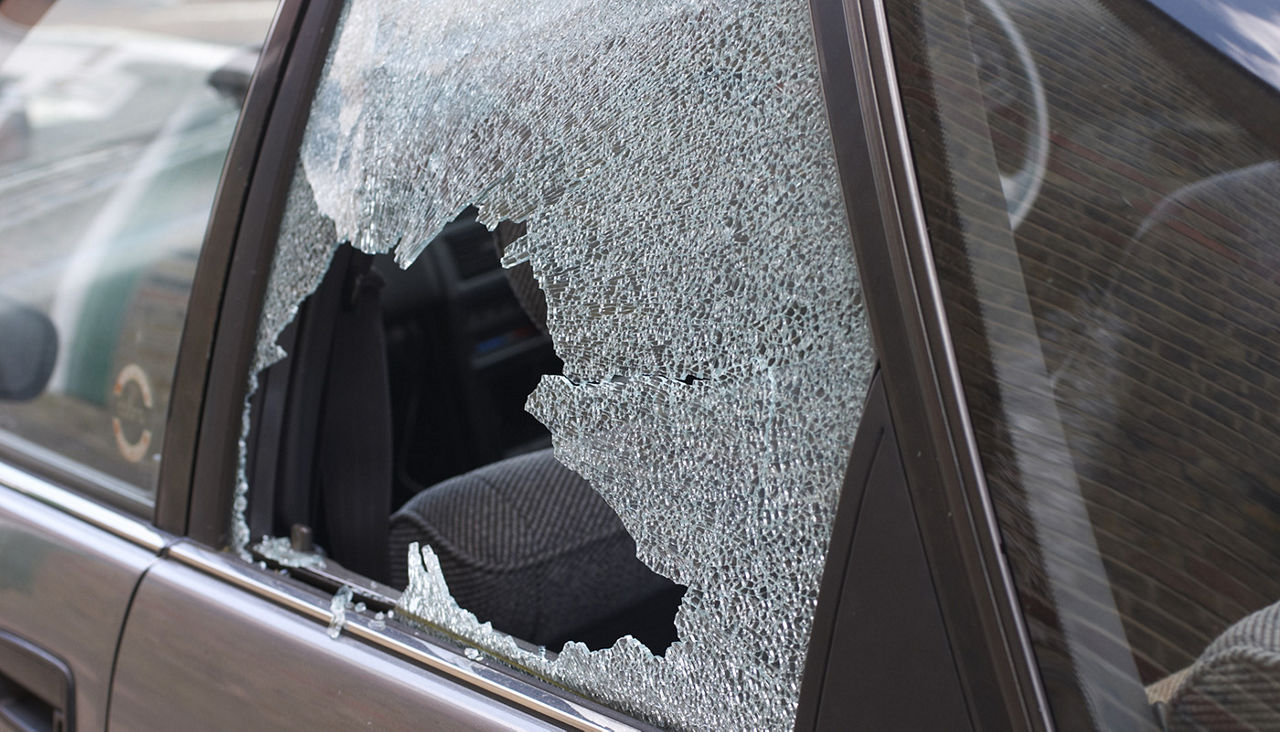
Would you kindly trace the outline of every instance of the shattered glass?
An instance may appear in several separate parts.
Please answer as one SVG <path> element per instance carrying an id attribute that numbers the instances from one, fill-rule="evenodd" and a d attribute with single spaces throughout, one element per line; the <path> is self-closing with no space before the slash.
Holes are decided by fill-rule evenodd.
<path id="1" fill-rule="evenodd" d="M 352 607 L 353 589 L 344 585 L 335 594 L 331 599 L 330 606 L 331 618 L 326 632 L 330 638 L 336 640 L 340 635 L 346 623 L 346 610 Z"/>
<path id="2" fill-rule="evenodd" d="M 655 724 L 680 728 L 779 729 L 792 726 L 827 540 L 873 359 L 823 101 L 808 4 L 799 0 L 714 1 L 534 0 L 458 4 L 438 0 L 354 0 L 347 7 L 313 102 L 259 334 L 259 369 L 280 356 L 276 338 L 323 275 L 338 242 L 349 241 L 366 252 L 393 252 L 405 267 L 449 221 L 474 204 L 482 223 L 525 222 L 529 233 L 506 248 L 504 266 L 529 262 L 547 300 L 549 329 L 564 375 L 543 377 L 527 408 L 551 430 L 557 459 L 586 478 L 617 511 L 649 567 L 689 588 L 675 620 L 680 639 L 659 658 L 630 636 L 599 652 L 578 644 L 533 651 L 478 621 L 452 599 L 430 547 L 409 554 L 410 580 L 398 612 L 505 661 Z M 249 537 L 238 514 L 238 546 Z"/>
<path id="3" fill-rule="evenodd" d="M 232 548 L 245 559 L 249 557 L 247 548 L 252 538 L 245 514 L 248 506 L 247 447 L 250 425 L 250 401 L 258 386 L 257 375 L 287 355 L 277 340 L 287 325 L 294 319 L 303 300 L 318 287 L 339 245 L 331 221 L 320 214 L 303 170 L 300 165 L 294 172 L 280 228 L 280 237 L 268 281 L 262 315 L 259 323 L 255 354 L 242 419 L 236 487 L 233 502 L 232 531 Z M 288 544 L 288 538 L 278 537 L 274 541 Z"/>
<path id="4" fill-rule="evenodd" d="M 299 568 L 303 567 L 321 569 L 326 568 L 326 563 L 322 555 L 315 552 L 300 551 L 292 547 L 289 537 L 270 537 L 264 536 L 261 541 L 255 548 L 258 555 L 282 567 Z"/>

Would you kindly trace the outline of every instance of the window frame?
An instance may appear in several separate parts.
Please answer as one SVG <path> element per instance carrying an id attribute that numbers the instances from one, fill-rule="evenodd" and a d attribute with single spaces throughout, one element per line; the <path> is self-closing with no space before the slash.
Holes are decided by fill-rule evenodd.
<path id="1" fill-rule="evenodd" d="M 899 440 L 906 483 L 973 727 L 979 729 L 1053 729 L 994 522 L 943 313 L 896 86 L 882 0 L 811 0 L 821 70 L 840 174 L 891 424 Z M 220 187 L 180 353 L 156 510 L 157 525 L 215 550 L 228 546 L 244 401 L 260 315 L 284 203 L 314 91 L 342 4 L 341 0 L 286 0 L 253 82 Z M 290 584 L 244 579 L 260 571 L 233 558 L 191 545 L 173 555 L 179 560 L 306 614 Z M 389 652 L 425 664 L 434 640 L 418 639 L 429 650 L 415 649 L 392 632 L 365 631 L 366 639 Z M 824 577 L 813 638 L 823 642 L 819 625 L 846 622 L 848 617 L 833 617 L 839 583 Z M 849 552 L 853 531 L 838 528 L 829 549 L 828 571 Z M 826 668 L 811 655 L 804 683 L 826 679 Z M 510 700 L 546 715 L 547 705 L 518 694 Z M 801 722 L 818 704 L 809 690 L 801 696 Z M 478 683 L 473 671 L 443 668 L 464 683 Z M 850 463 L 848 476 L 870 468 L 868 456 Z"/>
<path id="2" fill-rule="evenodd" d="M 336 0 L 284 0 L 251 84 L 227 162 L 201 258 L 176 372 L 169 430 L 173 441 L 167 441 L 162 461 L 156 518 L 157 526 L 219 549 L 228 543 L 243 407 L 256 330 L 274 250 L 275 236 L 311 95 L 342 4 Z"/>
<path id="3" fill-rule="evenodd" d="M 970 422 L 935 271 L 890 47 L 884 0 L 811 0 L 819 57 L 839 169 L 887 405 L 889 429 L 895 432 L 917 528 L 922 540 L 937 601 L 973 729 L 1054 729 L 1005 557 Z M 832 617 L 845 578 L 838 577 L 853 540 L 852 510 L 843 499 L 829 550 L 813 637 L 819 640 L 854 622 L 849 616 Z M 819 679 L 826 682 L 824 661 L 811 649 L 800 706 L 801 724 L 818 719 Z M 869 473 L 876 452 L 856 444 L 846 480 Z M 883 700 L 884 707 L 921 701 L 927 692 L 905 688 L 900 698 Z M 867 720 L 887 721 L 883 710 L 867 709 Z"/>

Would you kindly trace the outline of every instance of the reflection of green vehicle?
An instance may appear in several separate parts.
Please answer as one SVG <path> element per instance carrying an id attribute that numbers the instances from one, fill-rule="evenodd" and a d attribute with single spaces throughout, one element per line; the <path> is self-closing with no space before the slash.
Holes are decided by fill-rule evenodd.
<path id="1" fill-rule="evenodd" d="M 85 426 L 96 431 L 106 429 L 112 440 L 98 443 L 108 449 L 88 462 L 110 474 L 131 481 L 154 473 L 186 302 L 213 197 L 248 75 L 242 50 L 128 31 L 109 32 L 72 28 L 33 31 L 6 63 L 8 115 L 21 121 L 15 142 L 25 153 L 9 161 L 0 182 L 5 217 L 0 218 L 0 236 L 10 250 L 29 242 L 32 259 L 22 263 L 22 281 L 6 283 L 9 292 L 48 312 L 58 332 L 62 351 L 49 390 L 105 414 Z"/>

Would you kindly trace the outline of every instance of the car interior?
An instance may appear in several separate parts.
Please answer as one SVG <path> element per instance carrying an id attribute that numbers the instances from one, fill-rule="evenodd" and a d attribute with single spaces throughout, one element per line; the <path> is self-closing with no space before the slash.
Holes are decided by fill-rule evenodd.
<path id="1" fill-rule="evenodd" d="M 521 227 L 505 222 L 493 233 L 477 222 L 471 208 L 446 228 L 410 267 L 402 270 L 388 255 L 370 256 L 345 245 L 337 252 L 325 278 L 279 341 L 290 355 L 261 374 L 253 412 L 255 439 L 248 466 L 254 488 L 250 522 L 254 536 L 289 536 L 304 527 L 312 542 L 343 568 L 401 590 L 407 582 L 407 554 L 412 541 L 431 546 L 458 604 L 518 639 L 556 649 L 571 639 L 601 649 L 629 633 L 660 654 L 677 638 L 672 620 L 685 589 L 650 570 L 636 556 L 635 545 L 617 515 L 584 479 L 555 461 L 548 430 L 523 410 L 525 400 L 543 375 L 560 373 L 560 364 L 545 329 L 546 304 L 526 265 L 508 270 L 499 264 L 500 245 L 521 235 Z"/>

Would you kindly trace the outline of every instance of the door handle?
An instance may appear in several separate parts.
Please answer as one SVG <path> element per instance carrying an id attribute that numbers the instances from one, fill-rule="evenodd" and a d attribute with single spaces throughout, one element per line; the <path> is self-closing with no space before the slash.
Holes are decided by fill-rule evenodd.
<path id="1" fill-rule="evenodd" d="M 0 629 L 0 730 L 12 730 L 16 732 L 67 732 L 74 729 L 73 710 L 74 691 L 72 673 L 65 662 L 26 640 Z"/>

